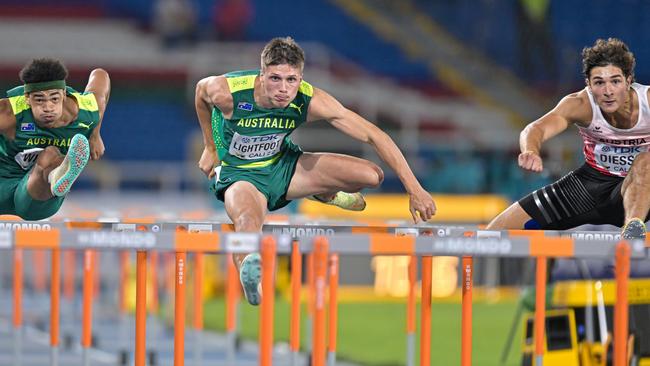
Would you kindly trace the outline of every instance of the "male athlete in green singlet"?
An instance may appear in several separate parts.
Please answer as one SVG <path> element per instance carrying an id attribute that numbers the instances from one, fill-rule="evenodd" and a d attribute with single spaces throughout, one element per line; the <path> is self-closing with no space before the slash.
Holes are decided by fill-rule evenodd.
<path id="1" fill-rule="evenodd" d="M 8 91 L 7 98 L 0 99 L 0 214 L 13 214 L 27 220 L 40 220 L 51 216 L 57 212 L 71 186 L 85 166 L 89 158 L 98 159 L 104 154 L 104 146 L 100 134 L 100 124 L 109 98 L 110 82 L 107 72 L 98 68 L 91 72 L 85 92 L 80 93 L 66 85 L 67 71 L 61 61 L 50 59 L 34 59 L 20 71 L 20 78 L 23 84 Z"/>
<path id="2" fill-rule="evenodd" d="M 217 198 L 224 201 L 226 210 L 237 231 L 252 232 L 261 231 L 266 211 L 281 208 L 291 200 L 308 197 L 346 209 L 363 210 L 366 203 L 358 192 L 364 188 L 380 186 L 384 173 L 375 163 L 343 154 L 302 152 L 288 137 L 293 131 L 304 123 L 320 120 L 325 120 L 344 133 L 375 148 L 381 159 L 396 172 L 410 197 L 410 211 L 415 222 L 430 219 L 436 209 L 431 196 L 419 183 L 399 149 L 387 134 L 357 114 L 347 109 L 327 93 L 303 81 L 304 52 L 294 40 L 288 37 L 272 39 L 264 48 L 261 55 L 261 70 L 238 72 L 205 78 L 197 83 L 195 104 L 204 139 L 205 148 L 199 162 L 199 168 L 210 177 L 216 176 L 214 187 Z M 260 257 L 258 253 L 234 256 L 247 301 L 255 306 L 262 298 L 259 291 L 260 273 Z M 213 169 L 220 160 L 222 165 Z"/>

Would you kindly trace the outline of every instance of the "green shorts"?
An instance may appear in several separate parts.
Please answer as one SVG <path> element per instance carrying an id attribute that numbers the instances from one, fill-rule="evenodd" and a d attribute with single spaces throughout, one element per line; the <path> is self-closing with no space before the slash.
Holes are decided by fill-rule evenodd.
<path id="1" fill-rule="evenodd" d="M 286 194 L 295 171 L 298 159 L 303 154 L 299 147 L 294 145 L 285 150 L 280 158 L 272 164 L 261 168 L 239 168 L 232 166 L 222 165 L 217 179 L 211 184 L 211 188 L 215 193 L 217 199 L 224 202 L 224 196 L 226 191 L 229 186 L 238 181 L 246 181 L 252 183 L 267 199 L 267 207 L 269 211 L 273 211 L 282 208 L 291 202 L 286 199 Z"/>
<path id="2" fill-rule="evenodd" d="M 34 200 L 29 194 L 27 190 L 27 185 L 29 172 L 22 177 L 0 178 L 0 214 L 8 214 L 20 216 L 23 220 L 39 220 L 47 218 L 55 214 L 59 209 L 64 201 L 64 197 L 54 197 L 46 201 L 42 201 Z"/>

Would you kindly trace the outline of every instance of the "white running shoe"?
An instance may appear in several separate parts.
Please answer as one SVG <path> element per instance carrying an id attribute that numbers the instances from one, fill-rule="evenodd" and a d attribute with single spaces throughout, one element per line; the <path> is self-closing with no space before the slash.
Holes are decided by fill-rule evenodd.
<path id="1" fill-rule="evenodd" d="M 327 201 L 321 199 L 315 195 L 307 197 L 307 199 L 319 202 L 330 205 L 336 206 L 343 209 L 353 211 L 362 211 L 366 208 L 366 203 L 364 197 L 360 192 L 350 193 L 340 191 L 335 194 L 333 198 Z"/>

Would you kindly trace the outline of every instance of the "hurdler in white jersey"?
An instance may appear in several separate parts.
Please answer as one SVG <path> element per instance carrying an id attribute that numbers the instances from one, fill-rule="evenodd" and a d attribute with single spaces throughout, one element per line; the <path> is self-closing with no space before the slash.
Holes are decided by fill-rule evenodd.
<path id="1" fill-rule="evenodd" d="M 567 229 L 586 224 L 610 224 L 623 227 L 622 233 L 625 238 L 645 238 L 645 225 L 650 207 L 650 191 L 646 188 L 650 183 L 650 107 L 648 101 L 648 86 L 634 83 L 635 57 L 621 40 L 611 38 L 607 40 L 600 39 L 592 46 L 584 49 L 582 62 L 586 88 L 563 98 L 555 108 L 537 120 L 527 125 L 520 135 L 521 153 L 518 157 L 518 163 L 522 169 L 541 173 L 543 166 L 540 151 L 543 143 L 573 125 L 577 126 L 584 143 L 585 164 L 551 184 L 536 190 L 512 205 L 499 215 L 488 225 L 488 229 L 519 229 L 524 228 Z"/>
<path id="2" fill-rule="evenodd" d="M 579 131 L 584 143 L 583 153 L 587 164 L 602 173 L 621 177 L 625 177 L 630 169 L 634 160 L 639 153 L 650 151 L 650 107 L 648 101 L 648 86 L 632 82 L 631 88 L 636 94 L 638 102 L 638 116 L 633 127 L 626 129 L 613 127 L 605 118 L 588 87 L 584 89 L 589 98 L 593 115 L 591 122 L 588 127 L 582 127 L 578 125 Z"/>

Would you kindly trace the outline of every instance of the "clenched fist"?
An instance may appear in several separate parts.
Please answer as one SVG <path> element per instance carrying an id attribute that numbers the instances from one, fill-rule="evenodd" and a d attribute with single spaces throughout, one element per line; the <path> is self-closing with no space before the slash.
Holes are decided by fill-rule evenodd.
<path id="1" fill-rule="evenodd" d="M 526 151 L 519 154 L 518 159 L 518 164 L 522 169 L 534 172 L 542 172 L 543 168 L 542 158 L 540 157 L 538 153 L 531 151 Z"/>

